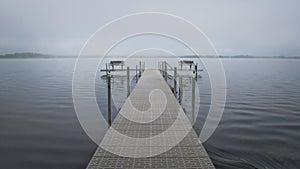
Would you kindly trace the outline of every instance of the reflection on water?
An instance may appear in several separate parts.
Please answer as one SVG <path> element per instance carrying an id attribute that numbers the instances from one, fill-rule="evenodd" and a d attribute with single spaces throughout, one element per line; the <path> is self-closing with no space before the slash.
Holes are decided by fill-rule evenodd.
<path id="1" fill-rule="evenodd" d="M 287 168 L 291 169 L 300 167 L 300 101 L 300 73 L 299 60 L 251 59 L 224 59 L 223 63 L 225 68 L 227 80 L 227 100 L 224 114 L 219 126 L 213 135 L 204 145 L 217 168 Z M 1 168 L 10 169 L 20 168 L 43 169 L 63 168 L 82 169 L 86 166 L 95 150 L 96 146 L 82 130 L 73 107 L 72 96 L 72 76 L 75 60 L 69 59 L 12 59 L 8 60 L 2 59 L 0 63 L 0 129 L 0 157 Z M 199 135 L 210 106 L 210 84 L 208 75 L 204 69 L 197 81 L 200 99 L 198 116 L 194 127 Z M 127 97 L 127 81 L 125 72 L 116 74 L 112 79 L 112 90 L 113 98 L 112 114 L 114 118 Z M 103 116 L 107 117 L 107 87 L 106 78 L 101 78 L 100 71 L 95 79 L 97 100 Z M 191 117 L 191 82 L 188 72 L 183 80 L 184 91 L 182 105 L 189 117 Z M 131 71 L 131 90 L 135 87 L 135 71 Z M 169 78 L 169 84 L 173 85 L 173 81 Z"/>

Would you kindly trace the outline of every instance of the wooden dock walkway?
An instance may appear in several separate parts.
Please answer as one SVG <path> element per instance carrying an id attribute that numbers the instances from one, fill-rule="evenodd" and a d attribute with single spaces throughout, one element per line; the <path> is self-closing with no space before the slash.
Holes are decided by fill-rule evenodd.
<path id="1" fill-rule="evenodd" d="M 122 107 L 119 113 L 113 122 L 88 165 L 86 169 L 123 168 L 157 168 L 164 169 L 168 168 L 193 169 L 213 169 L 215 168 L 202 144 L 200 143 L 198 138 L 187 117 L 165 81 L 157 69 L 146 69 L 142 75 L 138 83 Z M 158 91 L 158 94 L 152 97 L 148 93 L 158 88 L 165 96 L 161 96 Z M 158 138 L 159 134 L 166 136 L 160 141 L 153 139 L 147 142 L 147 138 Z M 152 114 L 154 109 L 159 111 L 163 110 L 161 114 Z M 183 138 L 179 140 L 178 145 L 175 141 L 183 134 Z M 169 135 L 163 134 L 165 130 L 170 130 Z M 152 119 L 155 115 L 159 115 L 157 119 Z M 141 115 L 135 114 L 142 111 Z M 190 129 L 185 133 L 183 130 Z M 140 123 L 136 121 L 143 119 Z M 129 105 L 131 104 L 135 107 L 133 108 Z"/>

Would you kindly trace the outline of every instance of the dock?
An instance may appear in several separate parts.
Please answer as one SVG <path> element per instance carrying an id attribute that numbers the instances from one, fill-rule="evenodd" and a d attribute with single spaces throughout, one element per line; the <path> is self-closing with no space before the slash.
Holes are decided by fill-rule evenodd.
<path id="1" fill-rule="evenodd" d="M 215 168 L 211 160 L 193 128 L 191 123 L 158 69 L 145 69 L 140 78 L 133 91 L 132 91 L 105 135 L 102 141 L 88 164 L 87 169 L 102 169 L 107 168 L 111 169 L 124 168 L 148 168 L 165 169 L 169 168 L 192 169 L 213 169 Z M 159 92 L 151 98 L 150 93 L 155 90 Z M 161 134 L 168 130 L 168 134 Z M 132 104 L 135 108 L 130 107 Z M 154 116 L 158 117 L 153 120 Z M 163 112 L 160 115 L 159 111 Z M 160 138 L 160 135 L 165 136 Z M 182 139 L 178 139 L 182 136 Z"/>

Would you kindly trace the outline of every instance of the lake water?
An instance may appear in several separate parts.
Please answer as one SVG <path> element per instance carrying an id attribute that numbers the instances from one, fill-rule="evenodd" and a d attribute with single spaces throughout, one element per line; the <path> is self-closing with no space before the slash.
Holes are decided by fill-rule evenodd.
<path id="1" fill-rule="evenodd" d="M 293 169 L 300 168 L 300 60 L 284 59 L 223 59 L 227 82 L 227 98 L 225 110 L 221 122 L 213 135 L 204 145 L 216 167 L 220 169 L 239 168 L 250 169 L 254 168 L 283 169 Z M 26 169 L 84 169 L 97 147 L 84 132 L 79 123 L 74 110 L 72 96 L 72 78 L 75 61 L 74 59 L 0 59 L 0 66 L 0 168 L 9 169 L 21 168 Z M 210 104 L 210 82 L 205 70 L 199 74 L 203 76 L 197 80 L 201 101 L 198 105 L 200 108 L 195 126 L 196 132 L 200 132 Z M 112 111 L 114 117 L 126 98 L 126 79 L 125 74 L 113 77 L 112 84 L 114 105 Z M 107 116 L 107 90 L 106 79 L 99 76 L 96 80 L 96 94 L 103 116 Z M 183 80 L 184 84 L 183 107 L 190 118 L 190 110 L 190 88 L 191 82 L 188 77 Z M 133 78 L 131 89 L 136 82 Z"/>

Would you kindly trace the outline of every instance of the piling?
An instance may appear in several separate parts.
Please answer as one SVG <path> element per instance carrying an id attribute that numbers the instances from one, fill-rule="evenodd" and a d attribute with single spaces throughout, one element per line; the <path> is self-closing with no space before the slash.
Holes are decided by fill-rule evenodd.
<path id="1" fill-rule="evenodd" d="M 142 64 L 140 60 L 139 62 L 139 77 L 141 77 L 142 71 Z"/>
<path id="2" fill-rule="evenodd" d="M 138 80 L 138 65 L 136 65 L 136 83 Z"/>
<path id="3" fill-rule="evenodd" d="M 181 60 L 180 65 L 182 71 L 183 66 L 183 62 Z"/>
<path id="4" fill-rule="evenodd" d="M 179 76 L 179 103 L 182 104 L 183 90 L 182 78 L 183 77 Z"/>
<path id="5" fill-rule="evenodd" d="M 127 98 L 130 94 L 130 69 L 131 68 L 127 67 Z"/>
<path id="6" fill-rule="evenodd" d="M 107 83 L 108 87 L 107 85 L 108 93 L 108 123 L 110 127 L 111 125 L 111 121 L 112 123 L 111 116 L 111 75 L 112 74 L 108 73 L 107 78 Z"/>
<path id="7" fill-rule="evenodd" d="M 161 73 L 161 66 L 159 61 L 158 63 L 158 68 Z"/>
<path id="8" fill-rule="evenodd" d="M 177 95 L 177 67 L 174 67 L 174 94 L 176 98 Z"/>
<path id="9" fill-rule="evenodd" d="M 165 79 L 167 82 L 168 78 L 167 67 L 167 62 L 165 60 L 164 64 L 165 68 L 164 66 L 165 70 Z"/>
<path id="10" fill-rule="evenodd" d="M 192 122 L 191 122 L 193 126 L 195 122 L 195 74 L 193 74 L 192 77 L 192 106 L 191 104 L 192 108 Z"/>
<path id="11" fill-rule="evenodd" d="M 108 64 L 106 62 L 106 76 L 108 76 Z"/>
<path id="12" fill-rule="evenodd" d="M 197 64 L 196 62 L 195 67 L 196 79 L 198 76 L 198 62 Z"/>

